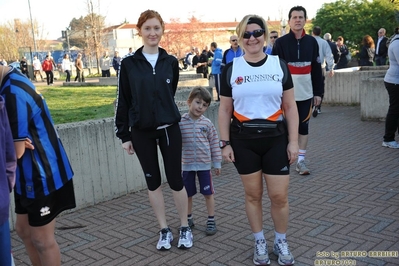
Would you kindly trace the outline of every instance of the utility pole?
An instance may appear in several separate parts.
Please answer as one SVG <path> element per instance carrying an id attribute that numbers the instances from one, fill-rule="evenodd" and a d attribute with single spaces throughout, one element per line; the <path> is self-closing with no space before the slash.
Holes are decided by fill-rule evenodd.
<path id="1" fill-rule="evenodd" d="M 69 32 L 68 34 L 69 29 L 67 27 L 66 30 L 66 37 L 68 48 L 68 54 L 70 54 L 70 47 L 69 36 Z"/>
<path id="2" fill-rule="evenodd" d="M 68 26 L 65 31 L 62 31 L 62 38 L 65 38 L 67 42 L 68 50 L 68 54 L 70 53 L 70 49 L 69 34 L 68 32 L 69 30 Z"/>
<path id="3" fill-rule="evenodd" d="M 28 0 L 29 10 L 30 14 L 31 26 L 32 30 L 32 34 L 34 45 L 34 50 L 37 55 L 37 50 L 35 36 L 34 27 L 32 17 L 31 9 L 30 4 L 30 0 Z"/>

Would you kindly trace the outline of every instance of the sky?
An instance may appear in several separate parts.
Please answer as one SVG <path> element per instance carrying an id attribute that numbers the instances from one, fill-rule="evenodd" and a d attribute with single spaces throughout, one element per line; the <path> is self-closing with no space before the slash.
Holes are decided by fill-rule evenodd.
<path id="1" fill-rule="evenodd" d="M 291 7 L 298 5 L 302 5 L 307 11 L 309 19 L 313 18 L 318 10 L 325 3 L 335 2 L 337 0 L 322 0 L 318 1 L 310 0 L 279 0 L 275 1 L 255 0 L 250 0 L 248 6 L 245 1 L 221 1 L 223 0 L 209 1 L 171 0 L 154 0 L 150 1 L 136 0 L 92 0 L 95 13 L 99 14 L 105 17 L 106 26 L 109 26 L 121 24 L 125 20 L 133 24 L 137 23 L 140 13 L 148 9 L 152 9 L 158 11 L 166 23 L 172 19 L 179 18 L 181 22 L 186 22 L 188 18 L 194 16 L 204 22 L 219 22 L 240 21 L 246 14 L 256 14 L 272 20 L 288 19 L 288 13 Z M 39 28 L 39 32 L 43 32 L 45 39 L 56 39 L 61 37 L 61 31 L 66 29 L 72 19 L 84 16 L 88 13 L 87 0 L 0 0 L 0 7 L 1 13 L 0 20 L 0 24 L 3 25 L 14 21 L 14 19 L 19 19 L 23 22 L 30 22 L 30 12 L 33 20 L 38 22 Z"/>

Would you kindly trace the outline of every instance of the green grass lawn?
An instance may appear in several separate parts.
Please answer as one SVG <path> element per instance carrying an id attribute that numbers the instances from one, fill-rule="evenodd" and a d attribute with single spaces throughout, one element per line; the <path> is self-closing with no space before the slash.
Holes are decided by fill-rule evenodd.
<path id="1" fill-rule="evenodd" d="M 60 124 L 74 122 L 112 117 L 114 116 L 114 107 L 113 103 L 116 98 L 116 86 L 82 87 L 59 87 L 37 86 L 38 91 L 43 95 L 48 105 L 55 124 Z"/>

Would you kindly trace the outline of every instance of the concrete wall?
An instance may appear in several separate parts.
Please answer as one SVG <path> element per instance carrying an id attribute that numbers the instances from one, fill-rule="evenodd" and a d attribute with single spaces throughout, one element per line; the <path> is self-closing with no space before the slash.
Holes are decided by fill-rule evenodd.
<path id="1" fill-rule="evenodd" d="M 385 119 L 388 110 L 389 104 L 389 99 L 387 91 L 384 84 L 383 76 L 373 76 L 361 78 L 360 85 L 360 89 L 361 115 L 360 113 L 361 120 L 373 120 L 380 121 Z"/>
<path id="2" fill-rule="evenodd" d="M 70 160 L 74 173 L 74 184 L 77 207 L 75 210 L 89 206 L 134 192 L 139 190 L 146 189 L 146 184 L 142 170 L 136 155 L 130 156 L 123 150 L 120 141 L 115 137 L 113 117 L 104 119 L 58 125 L 56 127 Z M 214 124 L 217 129 L 218 111 L 219 103 L 212 103 L 205 114 Z M 13 230 L 15 222 L 14 201 L 12 196 L 10 212 L 10 229 Z M 179 109 L 182 114 L 187 112 L 187 107 L 185 102 L 178 102 Z M 160 164 L 163 177 L 163 181 L 167 182 L 164 174 L 162 156 L 160 155 Z"/>
<path id="3" fill-rule="evenodd" d="M 378 67 L 355 67 L 336 71 L 334 76 L 331 78 L 326 76 L 325 86 L 325 90 L 323 102 L 330 104 L 359 105 L 361 106 L 361 111 L 360 118 L 363 120 L 384 120 L 388 109 L 389 103 L 388 95 L 384 83 L 383 78 L 389 66 L 380 66 Z"/>
<path id="4" fill-rule="evenodd" d="M 178 83 L 179 88 L 183 87 L 204 86 L 205 87 L 209 86 L 209 82 L 208 79 L 202 78 L 202 74 L 191 74 L 186 72 L 182 72 L 182 73 L 179 77 L 179 85 Z M 98 81 L 99 82 L 95 81 L 86 80 L 86 82 L 76 82 L 78 83 L 72 82 L 65 82 L 64 81 L 63 86 L 71 87 L 88 86 L 117 86 L 117 77 L 112 76 L 110 77 L 100 77 L 99 76 Z"/>
<path id="5" fill-rule="evenodd" d="M 339 70 L 335 71 L 335 75 L 331 78 L 327 76 L 325 80 L 325 90 L 323 102 L 331 104 L 345 104 L 349 105 L 356 104 L 360 104 L 360 92 L 362 84 L 361 80 L 364 79 L 375 76 L 381 76 L 385 75 L 388 66 L 381 66 L 379 67 L 356 67 Z"/>

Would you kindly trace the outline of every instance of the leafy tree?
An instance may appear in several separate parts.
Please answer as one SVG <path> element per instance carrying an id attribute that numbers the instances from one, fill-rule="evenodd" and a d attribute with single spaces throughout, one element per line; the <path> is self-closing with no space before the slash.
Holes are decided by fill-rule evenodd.
<path id="1" fill-rule="evenodd" d="M 399 21 L 397 17 L 399 9 L 399 0 L 374 0 L 371 2 L 367 0 L 339 0 L 331 3 L 325 3 L 318 11 L 312 22 L 313 26 L 320 26 L 324 33 L 330 32 L 334 39 L 339 36 L 343 36 L 348 47 L 353 51 L 359 49 L 362 39 L 364 35 L 369 35 L 375 38 L 377 37 L 377 31 L 381 28 L 386 28 L 388 36 L 392 34 Z"/>
<path id="2" fill-rule="evenodd" d="M 188 19 L 188 23 L 182 23 L 179 18 L 171 18 L 170 23 L 166 23 L 165 28 L 165 33 L 160 43 L 160 46 L 165 48 L 169 53 L 176 55 L 179 59 L 184 58 L 187 52 L 191 50 L 191 47 L 198 47 L 201 52 L 205 46 L 210 46 L 210 43 L 214 41 L 218 43 L 222 42 L 229 38 L 230 33 L 217 22 L 203 22 L 194 16 L 193 16 Z"/>
<path id="3" fill-rule="evenodd" d="M 30 20 L 23 21 L 15 18 L 13 22 L 8 22 L 4 25 L 0 25 L 0 52 L 4 58 L 7 62 L 12 62 L 20 59 L 23 53 L 31 51 L 34 52 L 35 47 L 32 35 L 32 29 Z M 38 51 L 45 48 L 45 41 L 42 39 L 36 40 L 36 47 Z M 39 36 L 38 27 L 37 21 L 33 21 L 35 32 L 35 36 Z M 43 34 L 40 35 L 43 36 Z"/>
<path id="4" fill-rule="evenodd" d="M 86 18 L 82 16 L 79 18 L 73 18 L 70 23 L 68 29 L 69 27 L 69 31 L 68 31 L 70 46 L 75 46 L 83 49 L 84 48 L 86 47 L 86 40 L 84 36 L 84 32 L 86 31 Z M 63 44 L 64 48 L 68 47 L 67 46 L 66 39 Z"/>
<path id="5" fill-rule="evenodd" d="M 69 33 L 69 38 L 70 46 L 76 46 L 83 50 L 83 58 L 86 65 L 91 64 L 93 58 L 96 62 L 97 68 L 97 72 L 100 73 L 99 66 L 99 62 L 100 52 L 102 49 L 102 42 L 103 40 L 102 31 L 105 27 L 105 17 L 97 14 L 94 12 L 96 7 L 94 5 L 92 0 L 86 0 L 87 10 L 87 15 L 83 17 L 77 18 L 72 19 L 69 25 L 70 30 Z M 63 47 L 67 47 L 66 39 Z"/>

